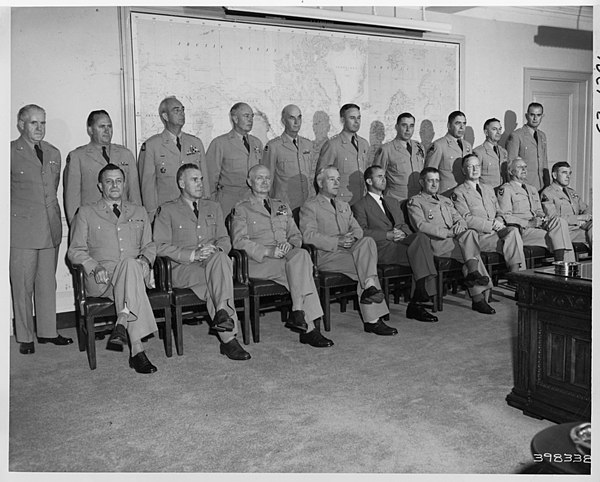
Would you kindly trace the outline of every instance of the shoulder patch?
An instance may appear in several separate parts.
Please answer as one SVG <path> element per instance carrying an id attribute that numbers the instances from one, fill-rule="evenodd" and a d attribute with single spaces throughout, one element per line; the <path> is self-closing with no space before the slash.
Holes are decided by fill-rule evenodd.
<path id="1" fill-rule="evenodd" d="M 504 195 L 504 191 L 505 191 L 503 187 L 502 187 L 500 188 L 499 188 L 498 192 L 498 196 L 502 196 Z"/>

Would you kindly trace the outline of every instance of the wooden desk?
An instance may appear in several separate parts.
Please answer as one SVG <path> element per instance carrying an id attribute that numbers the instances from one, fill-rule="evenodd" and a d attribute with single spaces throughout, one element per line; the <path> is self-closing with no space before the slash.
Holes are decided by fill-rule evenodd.
<path id="1" fill-rule="evenodd" d="M 532 269 L 506 275 L 518 284 L 518 327 L 516 356 L 514 362 L 514 387 L 506 399 L 508 404 L 522 410 L 524 414 L 538 418 L 544 418 L 559 423 L 591 419 L 591 306 L 592 280 L 561 277 L 552 274 L 538 273 L 539 269 Z"/>

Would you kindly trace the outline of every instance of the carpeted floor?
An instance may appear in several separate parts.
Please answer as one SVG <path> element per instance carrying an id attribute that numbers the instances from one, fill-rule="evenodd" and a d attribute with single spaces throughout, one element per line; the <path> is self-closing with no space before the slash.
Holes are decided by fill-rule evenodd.
<path id="1" fill-rule="evenodd" d="M 421 323 L 404 318 L 406 304 L 392 305 L 391 325 L 399 329 L 399 335 L 390 338 L 364 333 L 356 312 L 341 313 L 334 305 L 331 337 L 336 346 L 323 350 L 299 344 L 297 335 L 284 328 L 274 312 L 261 318 L 261 343 L 248 345 L 252 360 L 238 363 L 219 354 L 216 338 L 208 335 L 206 325 L 184 327 L 185 355 L 166 358 L 160 339 L 149 340 L 146 351 L 159 370 L 155 375 L 139 375 L 127 366 L 127 354 L 105 351 L 103 341 L 98 341 L 98 368 L 90 372 L 85 354 L 79 351 L 76 343 L 67 347 L 36 344 L 35 356 L 20 356 L 17 343 L 11 338 L 9 470 L 20 472 L 209 472 L 511 474 L 522 472 L 532 461 L 529 443 L 535 434 L 553 423 L 529 418 L 504 402 L 513 384 L 512 360 L 516 333 L 516 305 L 510 298 L 499 296 L 494 317 L 471 312 L 468 298 L 448 295 L 438 324 Z M 62 331 L 75 339 L 75 329 Z"/>

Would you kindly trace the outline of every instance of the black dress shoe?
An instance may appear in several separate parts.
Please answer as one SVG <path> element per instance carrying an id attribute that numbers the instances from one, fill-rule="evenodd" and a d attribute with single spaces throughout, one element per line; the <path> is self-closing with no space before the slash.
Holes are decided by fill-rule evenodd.
<path id="1" fill-rule="evenodd" d="M 201 320 L 198 318 L 187 318 L 189 319 L 185 319 L 181 322 L 185 325 L 193 326 L 197 326 L 201 324 Z"/>
<path id="2" fill-rule="evenodd" d="M 238 338 L 234 338 L 227 343 L 221 343 L 220 348 L 220 353 L 224 355 L 233 360 L 247 360 L 251 358 L 250 354 L 242 348 L 237 339 Z"/>
<path id="3" fill-rule="evenodd" d="M 212 327 L 215 331 L 220 332 L 233 331 L 234 325 L 234 321 L 224 309 L 221 309 L 216 312 L 212 323 Z"/>
<path id="4" fill-rule="evenodd" d="M 111 333 L 108 341 L 106 347 L 108 350 L 121 352 L 124 350 L 124 346 L 127 342 L 127 334 L 126 330 L 124 326 L 120 324 L 116 324 L 112 332 Z"/>
<path id="5" fill-rule="evenodd" d="M 301 333 L 299 336 L 299 340 L 301 344 L 309 344 L 310 346 L 319 348 L 322 347 L 329 347 L 334 345 L 333 341 L 323 336 L 319 330 L 316 328 L 307 333 Z"/>
<path id="6" fill-rule="evenodd" d="M 470 288 L 474 287 L 475 285 L 486 286 L 489 282 L 489 277 L 481 275 L 477 269 L 475 271 L 468 273 L 465 279 L 465 285 Z"/>
<path id="7" fill-rule="evenodd" d="M 422 290 L 415 290 L 411 299 L 412 302 L 421 303 L 426 303 L 431 301 L 431 297 L 428 295 L 426 291 Z"/>
<path id="8" fill-rule="evenodd" d="M 374 286 L 371 286 L 363 291 L 360 299 L 360 303 L 364 304 L 381 303 L 384 299 L 384 295 L 382 291 L 378 289 Z"/>
<path id="9" fill-rule="evenodd" d="M 34 354 L 35 352 L 34 342 L 24 342 L 20 343 L 20 347 L 19 350 L 21 354 Z"/>
<path id="10" fill-rule="evenodd" d="M 305 320 L 305 315 L 304 311 L 300 310 L 295 310 L 291 312 L 291 313 L 285 325 L 287 327 L 293 330 L 304 332 L 307 332 L 308 326 Z"/>
<path id="11" fill-rule="evenodd" d="M 95 332 L 95 340 L 104 340 L 105 336 L 105 333 L 101 332 Z"/>
<path id="12" fill-rule="evenodd" d="M 477 311 L 480 313 L 485 314 L 494 314 L 497 312 L 484 300 L 479 300 L 481 301 L 473 302 L 472 305 L 472 310 Z"/>
<path id="13" fill-rule="evenodd" d="M 437 322 L 438 318 L 426 311 L 426 309 L 420 305 L 412 302 L 408 304 L 406 315 L 408 319 L 415 319 L 422 322 Z"/>
<path id="14" fill-rule="evenodd" d="M 129 367 L 134 368 L 137 373 L 145 374 L 149 374 L 153 373 L 157 371 L 157 367 L 152 364 L 147 357 L 144 350 L 136 355 L 129 358 Z"/>
<path id="15" fill-rule="evenodd" d="M 48 338 L 38 337 L 38 343 L 42 344 L 51 343 L 55 345 L 59 345 L 59 346 L 72 344 L 73 340 L 70 338 L 64 337 L 59 334 L 57 337 L 53 338 Z"/>
<path id="16" fill-rule="evenodd" d="M 387 325 L 380 319 L 375 323 L 363 323 L 364 331 L 368 333 L 373 333 L 377 335 L 384 336 L 392 336 L 398 333 L 397 329 L 394 328 Z"/>

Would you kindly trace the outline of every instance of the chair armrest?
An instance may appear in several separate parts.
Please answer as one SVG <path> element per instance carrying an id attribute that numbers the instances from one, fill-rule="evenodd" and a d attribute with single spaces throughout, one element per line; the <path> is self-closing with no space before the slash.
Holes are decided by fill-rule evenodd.
<path id="1" fill-rule="evenodd" d="M 83 265 L 79 264 L 73 264 L 72 267 L 74 271 L 74 288 L 75 300 L 79 307 L 79 313 L 84 314 L 86 310 L 86 295 L 87 297 L 85 286 L 85 271 Z"/>
<path id="2" fill-rule="evenodd" d="M 302 244 L 302 249 L 304 249 L 308 251 L 312 262 L 313 262 L 313 277 L 314 279 L 318 279 L 318 269 L 317 265 L 318 259 L 318 251 L 316 247 L 312 244 Z"/>
<path id="3" fill-rule="evenodd" d="M 234 277 L 239 283 L 247 285 L 249 283 L 248 266 L 248 258 L 247 254 L 245 250 L 235 249 L 232 248 L 228 255 L 233 259 L 234 265 Z"/>
<path id="4" fill-rule="evenodd" d="M 154 267 L 155 271 L 155 281 L 157 281 L 157 287 L 163 291 L 171 293 L 173 288 L 172 281 L 172 268 L 171 261 L 168 257 L 158 256 L 157 255 Z"/>

